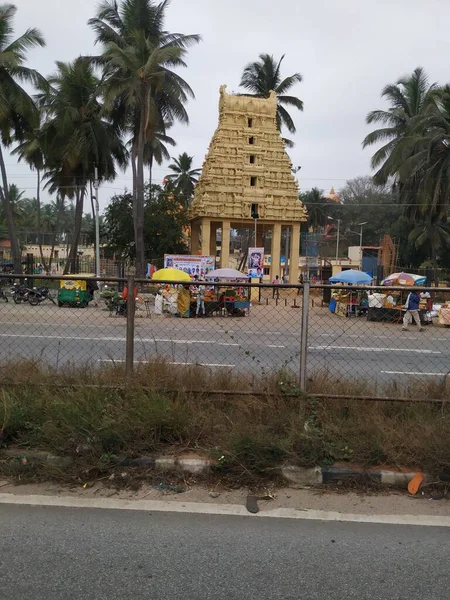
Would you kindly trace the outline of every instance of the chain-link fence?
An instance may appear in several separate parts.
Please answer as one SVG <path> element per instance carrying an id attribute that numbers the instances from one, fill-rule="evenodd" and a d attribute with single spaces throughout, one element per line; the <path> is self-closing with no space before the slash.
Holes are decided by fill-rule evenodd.
<path id="1" fill-rule="evenodd" d="M 450 299 L 450 288 L 421 288 L 419 298 L 420 326 L 408 322 L 413 315 L 403 310 L 411 290 L 403 288 L 335 287 L 305 284 L 296 286 L 239 284 L 226 282 L 167 284 L 129 278 L 78 279 L 47 277 L 0 276 L 0 362 L 3 374 L 17 370 L 20 364 L 46 365 L 56 372 L 70 366 L 95 368 L 110 365 L 124 365 L 129 376 L 137 365 L 158 361 L 177 371 L 194 366 L 208 370 L 223 379 L 228 374 L 238 375 L 247 389 L 261 389 L 261 382 L 274 378 L 289 391 L 352 397 L 443 398 L 447 396 L 447 383 L 450 370 L 450 310 L 445 302 Z"/>

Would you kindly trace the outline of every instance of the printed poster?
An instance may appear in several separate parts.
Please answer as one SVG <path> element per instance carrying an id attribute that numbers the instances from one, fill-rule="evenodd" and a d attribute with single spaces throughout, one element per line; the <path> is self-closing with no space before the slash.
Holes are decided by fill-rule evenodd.
<path id="1" fill-rule="evenodd" d="M 211 271 L 215 269 L 215 256 L 176 255 L 164 255 L 164 268 L 172 268 L 179 269 L 190 275 L 192 279 L 197 278 L 202 280 Z"/>
<path id="2" fill-rule="evenodd" d="M 249 248 L 248 255 L 248 278 L 262 278 L 264 274 L 264 248 Z"/>

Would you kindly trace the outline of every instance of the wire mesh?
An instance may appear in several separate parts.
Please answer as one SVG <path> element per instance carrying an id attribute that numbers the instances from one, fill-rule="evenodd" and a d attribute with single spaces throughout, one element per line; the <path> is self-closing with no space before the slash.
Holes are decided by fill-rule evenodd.
<path id="1" fill-rule="evenodd" d="M 412 324 L 403 332 L 404 303 L 409 290 L 378 290 L 372 287 L 337 290 L 329 303 L 330 287 L 317 285 L 277 286 L 228 283 L 224 282 L 175 284 L 156 284 L 147 280 L 137 280 L 134 284 L 135 309 L 130 313 L 127 309 L 127 278 L 105 278 L 87 281 L 85 293 L 65 293 L 61 277 L 33 277 L 0 275 L 0 365 L 13 370 L 25 360 L 60 371 L 68 366 L 96 368 L 111 365 L 125 365 L 127 360 L 127 329 L 129 367 L 160 361 L 179 371 L 194 365 L 226 377 L 228 373 L 241 376 L 247 390 L 254 384 L 260 391 L 263 378 L 276 376 L 277 380 L 314 394 L 345 394 L 351 397 L 443 397 L 447 392 L 448 375 L 450 371 L 450 332 L 447 327 L 445 301 L 450 298 L 450 290 L 446 288 L 426 288 L 420 311 L 423 327 Z M 386 307 L 386 299 L 394 300 L 394 307 Z M 48 294 L 38 288 L 48 287 Z"/>
<path id="2" fill-rule="evenodd" d="M 450 291 L 445 288 L 422 288 L 416 292 L 420 300 L 419 310 L 421 325 L 411 323 L 413 315 L 405 310 L 411 288 L 397 288 L 351 287 L 336 289 L 331 295 L 329 286 L 311 286 L 311 301 L 309 309 L 309 325 L 307 370 L 309 391 L 321 393 L 343 393 L 358 397 L 369 395 L 376 397 L 400 395 L 410 397 L 426 396 L 443 397 L 447 392 L 447 377 L 450 372 L 450 334 L 444 322 L 446 314 L 445 301 L 450 298 Z M 324 296 L 330 301 L 324 302 Z"/>

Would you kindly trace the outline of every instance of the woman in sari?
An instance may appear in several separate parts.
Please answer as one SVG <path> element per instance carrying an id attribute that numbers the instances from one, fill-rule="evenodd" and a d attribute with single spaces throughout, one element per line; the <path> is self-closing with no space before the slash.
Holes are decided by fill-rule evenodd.
<path id="1" fill-rule="evenodd" d="M 177 303 L 178 312 L 182 318 L 189 318 L 190 314 L 190 300 L 191 298 L 190 293 L 189 286 L 183 286 L 179 292 Z"/>

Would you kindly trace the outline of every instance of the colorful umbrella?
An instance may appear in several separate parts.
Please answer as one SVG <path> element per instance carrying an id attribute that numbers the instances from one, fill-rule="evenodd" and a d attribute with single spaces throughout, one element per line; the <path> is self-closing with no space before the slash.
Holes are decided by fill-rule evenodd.
<path id="1" fill-rule="evenodd" d="M 163 268 L 153 273 L 152 278 L 153 281 L 172 281 L 176 282 L 185 281 L 191 281 L 191 277 L 185 272 L 178 269 L 170 268 Z"/>
<path id="2" fill-rule="evenodd" d="M 373 280 L 371 276 L 364 272 L 357 270 L 350 270 L 342 271 L 329 278 L 329 282 L 334 283 L 361 284 L 359 285 L 367 284 L 371 284 Z"/>
<path id="3" fill-rule="evenodd" d="M 418 286 L 426 284 L 426 277 L 418 275 L 401 272 L 392 274 L 385 278 L 381 283 L 386 286 Z"/>

